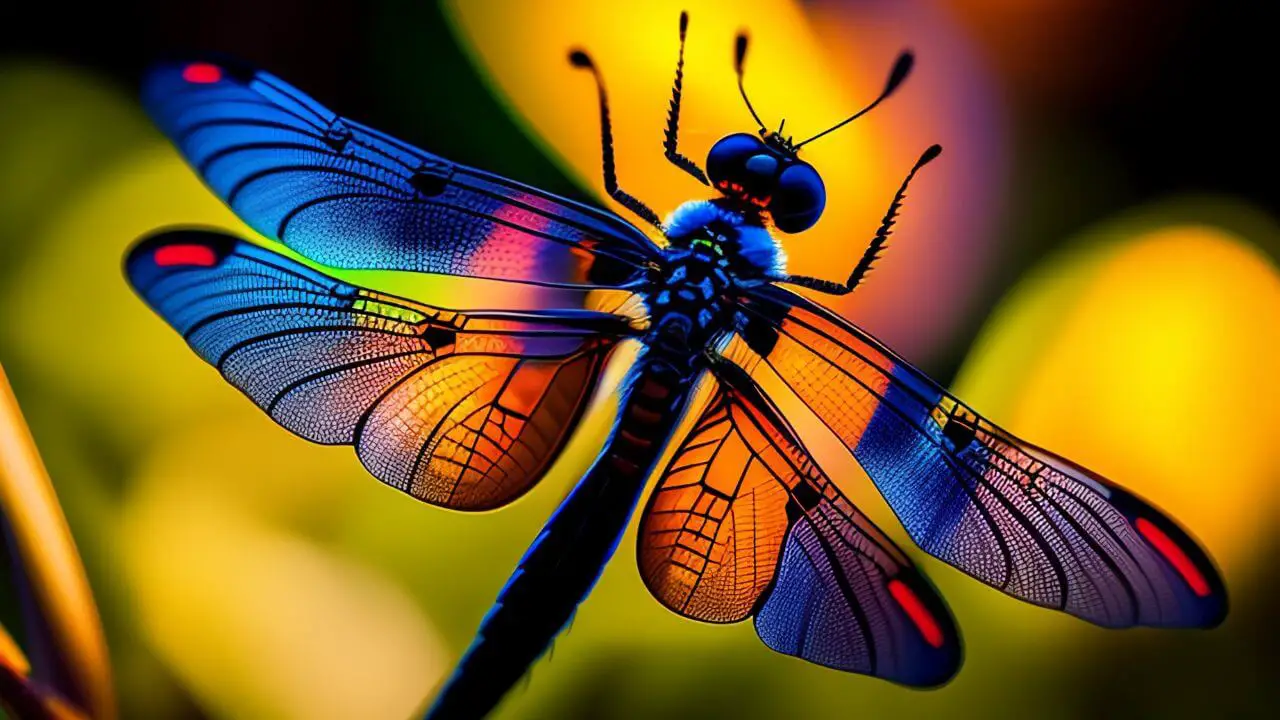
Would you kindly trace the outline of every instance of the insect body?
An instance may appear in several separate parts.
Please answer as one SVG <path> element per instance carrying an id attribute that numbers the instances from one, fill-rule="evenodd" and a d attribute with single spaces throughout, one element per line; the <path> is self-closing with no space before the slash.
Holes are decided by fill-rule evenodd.
<path id="1" fill-rule="evenodd" d="M 477 639 L 433 707 L 430 717 L 473 717 L 487 711 L 545 649 L 589 591 L 612 554 L 646 483 L 684 412 L 694 386 L 706 366 L 705 349 L 733 328 L 733 297 L 740 285 L 750 285 L 778 270 L 776 254 L 752 245 L 766 238 L 770 249 L 776 247 L 761 226 L 747 224 L 743 217 L 702 201 L 678 208 L 668 225 L 671 245 L 663 250 L 661 267 L 647 294 L 651 324 L 642 338 L 644 348 L 619 392 L 619 418 L 599 457 L 530 548 L 479 631 Z"/>
<path id="2" fill-rule="evenodd" d="M 126 259 L 126 273 L 139 294 L 224 376 L 284 427 L 317 443 L 351 445 L 374 477 L 425 502 L 456 510 L 493 509 L 513 501 L 540 480 L 572 434 L 613 350 L 623 340 L 639 341 L 639 355 L 617 392 L 619 416 L 597 459 L 536 537 L 429 712 L 431 718 L 477 718 L 491 710 L 568 621 L 611 557 L 651 475 L 657 478 L 640 520 L 637 557 L 642 579 L 658 601 L 685 617 L 716 624 L 750 619 L 768 647 L 815 663 L 920 687 L 944 683 L 960 668 L 960 637 L 947 607 L 909 558 L 853 505 L 810 455 L 788 414 L 805 408 L 853 454 L 921 549 L 1009 595 L 1105 626 L 1209 627 L 1226 615 L 1226 591 L 1208 556 L 1172 519 L 1115 484 L 991 424 L 860 329 L 783 286 L 793 284 L 836 295 L 855 290 L 882 250 L 911 179 L 940 149 L 925 150 L 894 197 L 883 222 L 845 282 L 791 275 L 773 232 L 799 233 L 819 221 L 827 198 L 819 173 L 797 155 L 803 143 L 765 129 L 742 87 L 745 37 L 735 47 L 739 86 L 761 133 L 728 135 L 710 150 L 705 171 L 678 151 L 685 17 L 681 17 L 681 57 L 663 146 L 672 163 L 718 194 L 677 208 L 666 221 L 617 185 L 605 88 L 590 57 L 579 51 L 570 60 L 595 75 L 600 102 L 605 186 L 611 197 L 663 233 L 662 247 L 617 216 L 434 156 L 334 113 L 270 74 L 226 63 L 190 62 L 157 67 L 146 84 L 147 108 L 216 192 L 255 229 L 322 265 L 467 275 L 597 298 L 584 306 L 527 311 L 440 308 L 350 285 L 260 246 L 205 229 L 166 230 L 138 243 Z M 887 98 L 910 71 L 911 55 L 901 56 L 879 98 L 840 127 Z M 678 437 L 696 383 L 710 383 L 710 400 Z"/>

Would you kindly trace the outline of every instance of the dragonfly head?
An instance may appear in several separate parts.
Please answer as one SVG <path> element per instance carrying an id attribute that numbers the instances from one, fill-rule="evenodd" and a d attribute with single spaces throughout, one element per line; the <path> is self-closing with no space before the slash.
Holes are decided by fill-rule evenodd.
<path id="1" fill-rule="evenodd" d="M 767 213 L 778 230 L 787 233 L 797 233 L 812 227 L 819 219 L 825 206 L 825 188 L 819 173 L 786 147 L 784 140 L 774 133 L 761 137 L 745 133 L 736 133 L 723 138 L 713 146 L 708 156 L 706 166 L 708 178 L 716 189 L 726 197 Z"/>
<path id="2" fill-rule="evenodd" d="M 785 118 L 776 132 L 768 130 L 750 102 L 744 87 L 744 64 L 748 41 L 744 33 L 736 37 L 735 66 L 740 94 L 759 128 L 758 137 L 745 133 L 732 134 L 722 139 L 712 147 L 707 159 L 707 174 L 714 187 L 728 198 L 760 209 L 769 215 L 775 228 L 786 233 L 797 233 L 809 229 L 819 220 L 825 206 L 826 193 L 822 179 L 813 166 L 799 159 L 798 154 L 803 146 L 840 128 L 868 112 L 892 94 L 906 78 L 914 63 L 911 52 L 902 52 L 896 61 L 882 92 L 872 103 L 843 121 L 807 139 L 797 143 L 783 133 Z"/>

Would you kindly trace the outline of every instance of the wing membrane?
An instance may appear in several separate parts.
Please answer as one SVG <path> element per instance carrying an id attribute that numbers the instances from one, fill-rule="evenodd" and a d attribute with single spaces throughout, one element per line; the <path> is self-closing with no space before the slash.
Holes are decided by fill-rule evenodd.
<path id="1" fill-rule="evenodd" d="M 158 65 L 145 80 L 144 101 L 149 113 L 216 193 L 256 230 L 323 264 L 337 267 L 406 270 L 471 276 L 553 286 L 617 286 L 630 280 L 654 255 L 654 247 L 643 233 L 615 216 L 491 174 L 449 162 L 336 114 L 272 75 L 230 63 L 187 62 Z"/>
<path id="2" fill-rule="evenodd" d="M 1017 598 L 1058 609 L 1104 626 L 1212 626 L 1225 614 L 1225 593 L 1219 576 L 1203 550 L 1169 518 L 1149 504 L 1099 476 L 1009 434 L 983 418 L 857 328 L 801 297 L 776 287 L 761 290 L 744 306 L 751 317 L 746 332 L 728 345 L 724 354 L 763 382 L 780 379 L 851 450 L 922 550 Z"/>
<path id="3" fill-rule="evenodd" d="M 762 592 L 771 584 L 791 518 L 786 514 L 791 487 L 803 479 L 789 471 L 778 447 L 749 420 L 743 423 L 743 409 L 732 391 L 721 389 L 683 442 L 650 499 L 642 525 L 639 558 L 643 578 L 655 596 L 669 608 L 685 616 L 706 622 L 738 622 L 752 614 Z"/>
<path id="4" fill-rule="evenodd" d="M 139 243 L 125 260 L 128 278 L 140 295 L 186 339 L 193 349 L 282 426 L 316 443 L 354 445 L 363 464 L 378 479 L 429 503 L 452 508 L 475 510 L 500 506 L 524 493 L 545 472 L 573 430 L 618 335 L 628 332 L 620 317 L 587 311 L 557 313 L 453 312 L 351 286 L 260 247 L 218 233 L 195 230 L 164 231 Z"/>
<path id="5" fill-rule="evenodd" d="M 771 649 L 822 665 L 918 686 L 931 686 L 947 681 L 959 667 L 961 647 L 953 620 L 941 599 L 900 550 L 847 500 L 814 463 L 783 419 L 745 377 L 735 377 L 729 368 L 716 373 L 724 383 L 683 442 L 650 499 L 641 523 L 638 554 L 642 577 L 657 599 L 678 614 L 708 622 L 737 622 L 754 614 L 757 633 Z"/>

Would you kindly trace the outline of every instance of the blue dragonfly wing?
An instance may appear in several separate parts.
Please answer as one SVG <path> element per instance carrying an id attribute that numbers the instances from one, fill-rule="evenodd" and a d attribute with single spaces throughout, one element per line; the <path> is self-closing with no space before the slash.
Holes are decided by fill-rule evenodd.
<path id="1" fill-rule="evenodd" d="M 215 192 L 252 227 L 317 262 L 334 267 L 401 270 L 462 275 L 554 286 L 618 286 L 634 279 L 655 256 L 656 248 L 642 232 L 614 215 L 430 154 L 333 112 L 271 74 L 227 62 L 188 61 L 157 65 L 145 79 L 142 98 L 149 114 Z"/>
<path id="2" fill-rule="evenodd" d="M 266 249 L 219 232 L 183 229 L 163 231 L 139 242 L 126 257 L 125 270 L 132 287 L 201 356 L 280 425 L 313 443 L 353 445 L 364 466 L 378 479 L 421 500 L 452 509 L 481 510 L 501 506 L 527 491 L 546 471 L 576 427 L 616 340 L 629 332 L 623 318 L 590 310 L 556 313 L 460 312 L 434 307 L 350 285 Z"/>
<path id="3" fill-rule="evenodd" d="M 726 346 L 725 355 L 766 386 L 797 397 L 850 450 L 921 549 L 1013 597 L 1070 614 L 1103 626 L 1212 627 L 1224 618 L 1227 605 L 1223 581 L 1206 553 L 1175 521 L 1149 503 L 1091 471 L 1018 438 L 986 420 L 869 335 L 824 308 L 780 287 L 759 288 L 742 306 L 749 319 L 744 331 Z"/>
<path id="4" fill-rule="evenodd" d="M 783 416 L 736 366 L 716 367 L 719 388 L 671 459 L 642 516 L 638 541 L 638 561 L 645 584 L 660 602 L 680 615 L 705 622 L 730 623 L 753 617 L 758 635 L 771 649 L 821 665 L 914 686 L 936 686 L 949 680 L 960 667 L 961 641 L 950 612 L 931 585 L 897 546 L 848 500 L 817 466 Z"/>

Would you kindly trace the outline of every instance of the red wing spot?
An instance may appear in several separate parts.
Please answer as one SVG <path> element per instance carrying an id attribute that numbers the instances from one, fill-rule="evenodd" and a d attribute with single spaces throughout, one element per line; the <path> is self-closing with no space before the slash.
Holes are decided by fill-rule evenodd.
<path id="1" fill-rule="evenodd" d="M 899 580 L 893 579 L 887 585 L 888 589 L 895 601 L 899 604 L 919 630 L 926 642 L 934 648 L 941 648 L 944 642 L 944 637 L 941 629 L 933 617 L 914 593 L 906 584 Z"/>
<path id="2" fill-rule="evenodd" d="M 1202 574 L 1194 565 L 1180 547 L 1161 530 L 1156 526 L 1144 518 L 1137 518 L 1135 525 L 1140 534 L 1168 561 L 1183 578 L 1197 596 L 1204 597 L 1210 595 L 1210 589 L 1207 582 Z"/>
<path id="3" fill-rule="evenodd" d="M 211 84 L 219 82 L 223 76 L 222 69 L 218 66 L 213 64 L 201 62 L 196 62 L 188 65 L 183 69 L 182 76 L 185 81 L 195 84 Z"/>
<path id="4" fill-rule="evenodd" d="M 186 244 L 164 246 L 156 250 L 154 254 L 154 261 L 156 265 L 164 267 L 173 266 L 189 266 L 212 267 L 217 263 L 217 256 L 212 249 L 204 245 Z"/>

